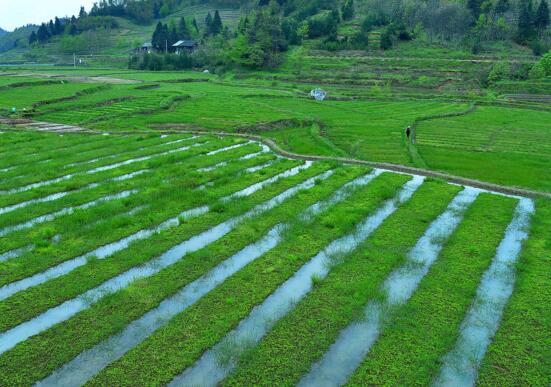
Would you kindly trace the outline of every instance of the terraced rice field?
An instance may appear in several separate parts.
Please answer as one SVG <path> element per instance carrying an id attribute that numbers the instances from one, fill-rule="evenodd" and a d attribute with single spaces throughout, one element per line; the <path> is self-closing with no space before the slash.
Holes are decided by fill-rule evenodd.
<path id="1" fill-rule="evenodd" d="M 452 168 L 462 175 L 469 175 L 483 179 L 490 174 L 498 184 L 509 185 L 533 186 L 540 191 L 551 191 L 551 181 L 542 177 L 550 174 L 551 146 L 549 142 L 549 133 L 551 118 L 551 112 L 490 106 L 480 106 L 467 115 L 430 120 L 421 122 L 416 129 L 419 152 L 430 168 L 444 170 Z M 482 160 L 484 166 L 483 170 L 479 167 Z"/>
<path id="2" fill-rule="evenodd" d="M 228 137 L 180 135 L 91 136 L 28 132 L 3 132 L 0 141 L 0 385 L 74 386 L 79 385 L 342 385 L 388 384 L 483 385 L 548 385 L 551 375 L 549 359 L 551 210 L 550 201 L 510 197 L 432 179 L 327 162 L 307 162 L 280 158 L 258 143 Z"/>

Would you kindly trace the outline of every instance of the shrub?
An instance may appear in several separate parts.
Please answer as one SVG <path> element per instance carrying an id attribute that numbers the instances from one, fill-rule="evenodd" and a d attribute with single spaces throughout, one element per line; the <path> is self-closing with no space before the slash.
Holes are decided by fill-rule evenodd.
<path id="1" fill-rule="evenodd" d="M 511 75 L 511 71 L 509 63 L 505 62 L 499 62 L 495 64 L 494 65 L 488 76 L 488 82 L 491 83 L 495 83 L 499 81 L 509 79 Z"/>
<path id="2" fill-rule="evenodd" d="M 528 75 L 530 79 L 540 79 L 545 77 L 545 71 L 543 65 L 539 62 L 538 62 L 534 64 L 534 65 L 530 70 Z"/>

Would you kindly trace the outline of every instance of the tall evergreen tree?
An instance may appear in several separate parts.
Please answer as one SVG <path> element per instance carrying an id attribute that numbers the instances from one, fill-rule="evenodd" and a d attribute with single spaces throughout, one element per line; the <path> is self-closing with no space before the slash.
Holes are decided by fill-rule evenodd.
<path id="1" fill-rule="evenodd" d="M 181 17 L 178 24 L 178 34 L 181 39 L 189 39 L 190 37 L 190 33 L 186 22 L 184 17 Z"/>
<path id="2" fill-rule="evenodd" d="M 522 0 L 520 4 L 520 9 L 518 23 L 518 39 L 522 42 L 524 42 L 532 37 L 534 33 L 534 24 L 532 19 L 533 17 L 532 0 Z"/>
<path id="3" fill-rule="evenodd" d="M 62 34 L 64 29 L 60 19 L 57 17 L 55 17 L 54 26 L 56 36 L 57 35 Z"/>
<path id="4" fill-rule="evenodd" d="M 87 16 L 87 14 L 84 7 L 82 6 L 80 7 L 79 16 L 77 17 L 82 18 L 88 17 Z"/>
<path id="5" fill-rule="evenodd" d="M 502 15 L 508 11 L 509 11 L 510 7 L 510 5 L 509 0 L 498 0 L 495 5 L 494 10 L 496 14 L 501 15 Z"/>
<path id="6" fill-rule="evenodd" d="M 56 35 L 56 29 L 53 20 L 50 20 L 48 26 L 48 28 L 50 36 Z"/>
<path id="7" fill-rule="evenodd" d="M 38 41 L 38 39 L 37 35 L 35 31 L 32 31 L 29 37 L 29 45 L 32 45 Z"/>
<path id="8" fill-rule="evenodd" d="M 342 7 L 341 11 L 343 20 L 351 20 L 354 15 L 354 0 L 346 0 Z"/>
<path id="9" fill-rule="evenodd" d="M 161 22 L 158 22 L 158 23 L 152 37 L 152 44 L 156 49 L 160 51 L 164 51 L 165 50 L 167 45 L 167 41 L 169 40 L 168 31 L 168 27 Z"/>
<path id="10" fill-rule="evenodd" d="M 213 35 L 217 35 L 222 32 L 223 26 L 221 18 L 218 10 L 216 10 L 210 28 L 210 33 Z"/>
<path id="11" fill-rule="evenodd" d="M 47 41 L 50 37 L 50 33 L 48 27 L 45 23 L 42 23 L 37 32 L 37 38 L 38 42 L 43 43 Z"/>
<path id="12" fill-rule="evenodd" d="M 549 6 L 547 0 L 541 0 L 535 16 L 534 24 L 537 29 L 541 31 L 545 30 L 550 24 Z"/>
<path id="13" fill-rule="evenodd" d="M 199 32 L 199 29 L 197 21 L 195 18 L 193 18 L 192 22 L 192 26 L 194 29 L 196 34 L 197 33 Z"/>
<path id="14" fill-rule="evenodd" d="M 481 8 L 483 0 L 467 0 L 467 7 L 471 12 L 475 20 L 479 20 L 478 19 L 481 13 Z"/>
<path id="15" fill-rule="evenodd" d="M 213 22 L 212 16 L 209 11 L 205 18 L 205 30 L 207 35 L 210 34 L 212 22 Z"/>
<path id="16" fill-rule="evenodd" d="M 168 47 L 170 51 L 172 46 L 172 45 L 176 43 L 179 39 L 178 27 L 176 25 L 172 19 L 167 27 L 168 31 Z"/>

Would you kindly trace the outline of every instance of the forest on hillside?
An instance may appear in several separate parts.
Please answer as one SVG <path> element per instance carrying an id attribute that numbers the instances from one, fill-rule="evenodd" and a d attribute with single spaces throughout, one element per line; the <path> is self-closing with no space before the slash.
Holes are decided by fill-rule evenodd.
<path id="1" fill-rule="evenodd" d="M 373 45 L 370 35 L 374 30 L 379 34 L 378 49 L 390 51 L 397 42 L 414 40 L 458 47 L 476 54 L 483 52 L 487 47 L 498 44 L 515 44 L 527 47 L 538 57 L 551 50 L 551 37 L 549 0 L 338 0 L 229 0 L 207 1 L 171 0 L 102 0 L 89 10 L 82 8 L 79 14 L 68 18 L 55 18 L 30 31 L 27 42 L 30 48 L 39 47 L 58 37 L 62 39 L 62 50 L 69 52 L 76 51 L 88 41 L 97 40 L 98 34 L 106 38 L 110 34 L 101 32 L 120 28 L 121 17 L 139 25 L 157 25 L 151 39 L 156 51 L 151 56 L 131 58 L 130 67 L 154 70 L 209 66 L 260 68 L 276 68 L 282 61 L 283 53 L 293 46 L 306 45 L 310 48 L 332 51 L 349 50 L 369 50 Z M 204 20 L 173 16 L 177 11 L 187 7 L 207 3 L 213 7 L 231 7 L 240 9 L 241 21 L 231 28 L 223 23 L 218 12 L 209 13 Z M 177 59 L 168 47 L 182 39 L 192 39 L 201 45 L 195 54 L 181 53 Z M 343 25 L 348 27 L 347 33 L 342 32 Z M 11 45 L 23 44 L 18 40 Z"/>

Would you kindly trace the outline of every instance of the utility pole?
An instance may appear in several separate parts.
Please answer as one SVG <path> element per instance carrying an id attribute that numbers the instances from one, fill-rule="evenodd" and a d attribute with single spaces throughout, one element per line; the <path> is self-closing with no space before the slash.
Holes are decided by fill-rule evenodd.
<path id="1" fill-rule="evenodd" d="M 169 41 L 165 40 L 165 54 L 169 53 L 168 52 L 168 42 Z"/>
<path id="2" fill-rule="evenodd" d="M 76 53 L 74 53 L 73 56 L 74 67 L 76 70 Z"/>

